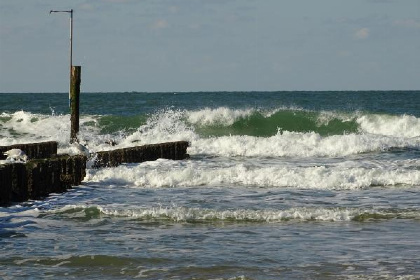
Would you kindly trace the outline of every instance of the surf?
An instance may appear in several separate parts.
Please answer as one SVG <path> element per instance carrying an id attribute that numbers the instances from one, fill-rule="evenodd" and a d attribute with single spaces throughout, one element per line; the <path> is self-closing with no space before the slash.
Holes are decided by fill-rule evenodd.
<path id="1" fill-rule="evenodd" d="M 420 182 L 420 160 L 408 160 L 404 162 L 399 162 L 397 166 L 386 163 L 377 164 L 367 160 L 359 163 L 351 161 L 343 163 L 336 163 L 330 162 L 323 165 L 303 164 L 299 162 L 292 164 L 286 164 L 273 160 L 263 164 L 260 160 L 258 164 L 254 164 L 250 161 L 243 163 L 238 163 L 234 161 L 200 160 L 193 160 L 178 162 L 160 159 L 155 162 L 147 162 L 136 165 L 126 165 L 113 168 L 108 168 L 97 170 L 88 170 L 86 182 L 102 185 L 139 188 L 188 188 L 204 186 L 215 188 L 223 186 L 227 188 L 282 188 L 305 189 L 342 190 L 356 190 L 377 187 L 414 187 Z M 417 166 L 417 168 L 407 168 Z"/>
<path id="2" fill-rule="evenodd" d="M 397 210 L 399 209 L 380 209 L 382 210 L 342 207 L 344 208 L 334 207 L 329 208 L 323 207 L 294 207 L 286 209 L 215 209 L 174 206 L 136 207 L 125 207 L 93 205 L 80 205 L 67 205 L 62 208 L 41 212 L 39 216 L 47 218 L 57 216 L 66 219 L 87 222 L 112 218 L 123 219 L 128 219 L 147 222 L 151 222 L 198 223 L 263 223 L 318 222 L 363 222 L 396 219 L 404 219 L 415 220 L 420 217 L 420 212 L 415 209 Z"/>
<path id="3" fill-rule="evenodd" d="M 89 145 L 92 151 L 113 148 L 103 144 L 111 139 L 118 144 L 117 148 L 171 141 L 189 141 L 191 145 L 189 152 L 193 155 L 200 154 L 253 157 L 257 156 L 266 157 L 308 157 L 312 156 L 333 157 L 364 153 L 388 151 L 394 149 L 420 149 L 420 118 L 408 115 L 389 115 L 355 112 L 347 113 L 324 111 L 315 112 L 296 108 L 258 109 L 235 109 L 223 107 L 213 109 L 207 108 L 197 110 L 163 109 L 150 114 L 119 115 L 81 115 L 81 124 L 80 139 Z M 58 141 L 61 152 L 69 152 L 68 138 L 70 127 L 68 115 L 47 115 L 18 111 L 13 113 L 2 113 L 0 117 L 0 145 L 9 145 L 21 142 Z"/>

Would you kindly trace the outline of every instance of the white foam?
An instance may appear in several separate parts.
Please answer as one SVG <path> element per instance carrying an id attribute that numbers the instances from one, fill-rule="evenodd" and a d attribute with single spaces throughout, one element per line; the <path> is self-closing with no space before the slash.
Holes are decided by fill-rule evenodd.
<path id="1" fill-rule="evenodd" d="M 135 132 L 128 136 L 119 143 L 118 147 L 126 147 L 136 145 L 150 144 L 173 141 L 181 141 L 183 140 L 187 141 L 198 138 L 193 129 L 183 122 L 184 115 L 184 111 L 178 110 L 166 110 L 159 113 L 151 115 L 148 119 L 145 125 L 143 125 Z"/>
<path id="2" fill-rule="evenodd" d="M 215 109 L 207 108 L 195 111 L 187 112 L 187 118 L 189 123 L 204 126 L 214 125 L 229 126 L 239 119 L 249 117 L 257 111 L 253 109 L 233 109 L 225 107 L 220 107 Z"/>
<path id="3" fill-rule="evenodd" d="M 9 120 L 2 122 L 0 145 L 10 145 L 18 143 L 22 143 L 46 141 L 56 141 L 63 146 L 68 146 L 70 135 L 70 115 L 49 115 L 35 114 L 22 111 L 18 111 L 12 114 L 2 113 L 1 117 L 6 118 L 4 119 L 11 118 Z M 84 125 L 87 123 L 96 122 L 96 116 L 82 116 L 80 120 L 80 134 L 81 138 L 88 137 L 99 133 L 99 128 L 91 125 Z"/>
<path id="4" fill-rule="evenodd" d="M 4 113 L 0 116 L 8 120 L 3 122 L 0 131 L 0 145 L 6 146 L 16 144 L 47 141 L 58 141 L 58 153 L 76 154 L 80 151 L 69 144 L 70 134 L 70 115 L 49 115 L 35 114 L 23 111 L 19 111 L 11 114 Z M 106 140 L 113 139 L 120 141 L 121 137 L 117 135 L 101 135 L 97 120 L 99 116 L 81 116 L 80 121 L 80 131 L 78 137 L 85 144 L 87 141 L 89 148 L 93 151 L 98 151 L 110 145 L 105 144 Z"/>
<path id="5" fill-rule="evenodd" d="M 348 221 L 361 212 L 361 210 L 313 208 L 295 208 L 284 210 L 256 210 L 246 209 L 224 210 L 216 210 L 196 208 L 178 207 L 171 207 L 167 208 L 161 207 L 156 207 L 145 209 L 109 209 L 101 207 L 100 211 L 107 215 L 140 219 L 169 219 L 177 222 L 186 221 L 212 221 L 216 220 L 225 221 L 236 221 L 277 222 L 291 220 L 301 220 L 306 221 L 310 220 L 323 221 Z"/>
<path id="6" fill-rule="evenodd" d="M 357 118 L 357 122 L 360 126 L 361 131 L 374 134 L 393 136 L 400 137 L 410 138 L 415 137 L 420 137 L 420 119 L 414 116 L 406 115 L 399 116 L 381 115 L 364 115 Z"/>
<path id="7" fill-rule="evenodd" d="M 272 223 L 286 221 L 320 221 L 341 222 L 350 221 L 360 216 L 379 216 L 384 217 L 415 218 L 419 217 L 420 213 L 415 210 L 407 210 L 396 214 L 395 211 L 352 208 L 345 208 L 299 207 L 279 210 L 275 209 L 258 210 L 250 209 L 217 209 L 195 208 L 173 206 L 169 207 L 158 206 L 154 207 L 112 206 L 88 205 L 68 205 L 58 209 L 47 211 L 53 214 L 65 214 L 69 212 L 73 218 L 75 212 L 83 212 L 88 208 L 90 209 L 95 208 L 103 215 L 130 219 L 151 220 L 171 220 L 177 222 L 192 222 L 215 221 L 248 222 L 265 222 Z"/>
<path id="8" fill-rule="evenodd" d="M 120 185 L 147 188 L 176 187 L 194 187 L 203 185 L 213 187 L 284 187 L 311 189 L 358 189 L 373 186 L 393 186 L 397 185 L 420 186 L 420 170 L 390 169 L 383 167 L 351 167 L 346 164 L 329 167 L 321 166 L 304 167 L 277 165 L 271 166 L 254 166 L 242 164 L 228 163 L 211 163 L 192 161 L 182 163 L 160 160 L 152 164 L 148 163 L 97 170 L 88 170 L 86 182 L 101 183 L 105 185 Z"/>
<path id="9" fill-rule="evenodd" d="M 317 122 L 318 126 L 324 125 L 328 125 L 330 121 L 337 119 L 342 121 L 345 122 L 349 122 L 355 120 L 359 115 L 360 117 L 361 113 L 357 111 L 352 113 L 347 113 L 332 111 L 321 111 L 318 116 L 317 118 Z"/>
<path id="10" fill-rule="evenodd" d="M 237 136 L 226 136 L 214 138 L 202 139 L 192 141 L 192 145 L 188 150 L 190 154 L 208 154 L 224 156 L 266 157 L 333 157 L 387 150 L 391 148 L 404 148 L 408 147 L 415 148 L 420 148 L 420 138 L 413 138 L 409 139 L 397 137 L 391 137 L 376 135 L 359 134 L 337 135 L 323 137 L 317 133 L 301 133 L 284 131 L 284 132 L 271 137 Z"/>
<path id="11" fill-rule="evenodd" d="M 2 129 L 0 132 L 2 137 L 0 139 L 0 145 L 10 145 L 18 143 L 26 142 L 41 141 L 54 140 L 58 141 L 62 140 L 63 132 L 67 129 L 66 124 L 70 122 L 66 120 L 66 116 L 58 116 L 52 117 L 44 115 L 30 113 L 22 111 L 18 111 L 12 114 L 2 113 L 2 118 L 10 118 L 10 119 L 2 123 Z M 14 134 L 18 134 L 17 138 Z"/>

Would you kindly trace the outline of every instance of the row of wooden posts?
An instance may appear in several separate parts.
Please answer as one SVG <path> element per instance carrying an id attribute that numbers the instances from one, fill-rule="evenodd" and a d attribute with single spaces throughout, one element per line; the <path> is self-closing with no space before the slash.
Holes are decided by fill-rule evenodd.
<path id="1" fill-rule="evenodd" d="M 44 143 L 23 144 L 8 146 L 0 146 L 0 159 L 4 158 L 3 152 L 12 149 L 22 149 L 28 156 L 29 160 L 25 163 L 11 163 L 0 165 L 0 206 L 7 206 L 14 202 L 21 202 L 30 199 L 38 199 L 46 196 L 51 193 L 58 193 L 63 192 L 72 187 L 81 184 L 86 174 L 87 157 L 83 155 L 57 155 L 57 142 L 42 142 Z M 188 157 L 187 150 L 189 143 L 185 141 L 173 142 L 154 144 L 97 152 L 91 160 L 93 161 L 92 168 L 109 167 L 114 167 L 123 163 L 138 163 L 155 160 L 159 158 L 178 160 L 184 159 Z"/>

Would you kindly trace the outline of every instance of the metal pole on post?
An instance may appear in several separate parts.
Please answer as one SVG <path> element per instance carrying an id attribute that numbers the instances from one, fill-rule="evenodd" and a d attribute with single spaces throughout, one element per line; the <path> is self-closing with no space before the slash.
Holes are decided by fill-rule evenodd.
<path id="1" fill-rule="evenodd" d="M 69 89 L 69 104 L 71 115 L 71 124 L 70 143 L 78 142 L 77 135 L 79 131 L 79 103 L 81 75 L 81 66 L 73 66 L 72 60 L 73 50 L 72 52 L 73 44 L 73 9 L 70 10 L 62 10 L 64 11 L 51 10 L 50 13 L 70 13 L 70 67 L 69 72 L 70 76 Z"/>
<path id="2" fill-rule="evenodd" d="M 72 60 L 73 36 L 73 9 L 72 9 L 68 12 L 70 12 L 70 71 L 70 77 L 69 94 L 69 106 L 71 110 L 71 93 L 72 75 L 72 69 L 73 65 Z"/>

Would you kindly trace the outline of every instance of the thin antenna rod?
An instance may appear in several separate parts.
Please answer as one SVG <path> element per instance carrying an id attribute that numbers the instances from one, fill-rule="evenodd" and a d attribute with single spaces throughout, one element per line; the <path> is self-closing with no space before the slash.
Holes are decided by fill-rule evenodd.
<path id="1" fill-rule="evenodd" d="M 69 10 L 50 10 L 49 14 L 54 13 L 70 13 L 70 70 L 69 68 L 70 75 L 69 94 L 69 107 L 70 105 L 70 94 L 71 74 L 73 63 L 72 64 L 73 42 L 73 9 Z"/>

